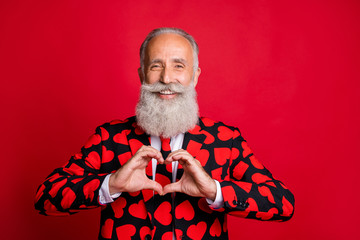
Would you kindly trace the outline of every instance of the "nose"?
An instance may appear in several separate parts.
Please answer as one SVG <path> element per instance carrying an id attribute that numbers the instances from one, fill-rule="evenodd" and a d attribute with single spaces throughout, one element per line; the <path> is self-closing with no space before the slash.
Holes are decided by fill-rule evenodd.
<path id="1" fill-rule="evenodd" d="M 171 71 L 166 67 L 165 66 L 162 70 L 160 78 L 160 81 L 165 84 L 171 83 L 172 81 Z"/>

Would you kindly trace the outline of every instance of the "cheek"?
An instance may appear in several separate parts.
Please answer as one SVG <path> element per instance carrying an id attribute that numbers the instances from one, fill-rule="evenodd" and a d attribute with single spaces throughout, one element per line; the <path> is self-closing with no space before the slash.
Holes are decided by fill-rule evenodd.
<path id="1" fill-rule="evenodd" d="M 191 81 L 192 81 L 192 77 L 193 77 L 192 73 L 188 72 L 185 73 L 178 77 L 178 81 L 183 85 L 186 86 L 190 85 Z"/>
<path id="2" fill-rule="evenodd" d="M 149 73 L 145 75 L 145 82 L 149 84 L 152 84 L 158 81 L 159 81 L 160 77 L 160 75 L 155 73 L 151 73 L 150 75 Z"/>

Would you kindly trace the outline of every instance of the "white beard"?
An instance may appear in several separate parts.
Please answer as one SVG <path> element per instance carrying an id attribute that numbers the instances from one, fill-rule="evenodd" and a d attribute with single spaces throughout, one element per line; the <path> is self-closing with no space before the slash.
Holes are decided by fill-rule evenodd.
<path id="1" fill-rule="evenodd" d="M 198 121 L 198 107 L 195 88 L 192 83 L 187 87 L 182 86 L 180 83 L 174 83 L 164 84 L 159 82 L 152 84 L 142 84 L 141 88 L 140 97 L 136 107 L 137 124 L 149 135 L 160 136 L 164 138 L 169 138 L 180 133 L 184 133 L 194 128 Z M 178 94 L 173 99 L 161 99 L 158 95 L 159 91 L 167 89 Z"/>

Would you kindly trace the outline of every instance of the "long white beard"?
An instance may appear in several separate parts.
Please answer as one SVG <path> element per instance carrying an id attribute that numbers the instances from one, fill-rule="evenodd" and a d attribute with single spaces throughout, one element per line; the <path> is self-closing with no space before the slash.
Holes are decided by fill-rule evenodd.
<path id="1" fill-rule="evenodd" d="M 180 83 L 174 83 L 164 84 L 160 82 L 152 84 L 143 84 L 141 87 L 140 97 L 136 107 L 137 124 L 147 133 L 151 135 L 160 136 L 164 138 L 169 138 L 180 133 L 184 133 L 194 128 L 198 121 L 198 106 L 196 98 L 196 92 L 192 83 L 187 87 L 182 86 Z M 173 99 L 162 99 L 157 95 L 160 91 L 166 89 L 178 93 Z"/>

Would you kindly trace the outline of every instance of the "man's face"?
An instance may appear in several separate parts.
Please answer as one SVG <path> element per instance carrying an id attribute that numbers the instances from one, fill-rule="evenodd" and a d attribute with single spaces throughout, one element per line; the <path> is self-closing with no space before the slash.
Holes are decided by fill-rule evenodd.
<path id="1" fill-rule="evenodd" d="M 199 68 L 194 72 L 193 65 L 194 61 L 193 50 L 191 45 L 186 38 L 185 38 L 177 34 L 166 33 L 168 34 L 162 34 L 153 38 L 148 44 L 145 55 L 144 70 L 144 80 L 140 68 L 139 71 L 140 78 L 143 83 L 152 84 L 157 82 L 161 82 L 165 84 L 172 83 L 179 83 L 184 86 L 189 86 L 193 79 L 194 86 L 196 86 L 200 72 Z M 164 90 L 158 93 L 158 96 L 163 99 L 173 99 L 178 94 L 169 90 Z"/>

